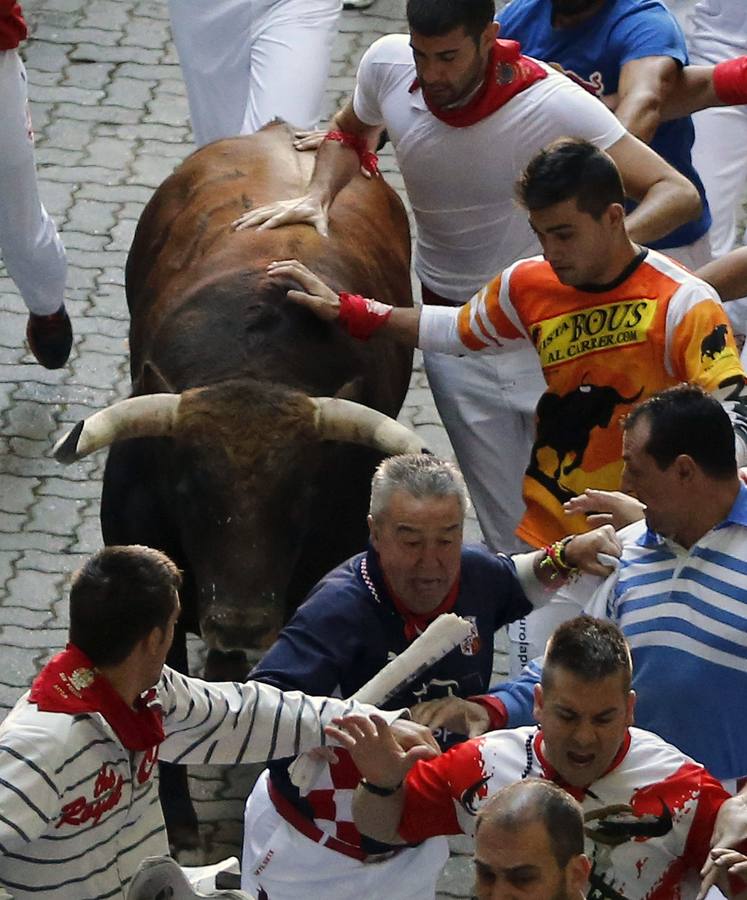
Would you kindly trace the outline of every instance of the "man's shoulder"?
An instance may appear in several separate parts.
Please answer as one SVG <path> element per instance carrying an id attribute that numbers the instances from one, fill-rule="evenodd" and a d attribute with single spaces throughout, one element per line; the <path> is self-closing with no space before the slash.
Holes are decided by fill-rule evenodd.
<path id="1" fill-rule="evenodd" d="M 93 726 L 89 715 L 71 715 L 67 713 L 43 711 L 39 710 L 35 704 L 28 701 L 27 692 L 17 702 L 0 726 L 0 747 L 8 748 L 24 746 L 32 750 L 34 756 L 44 758 L 47 763 L 64 755 L 65 749 L 73 733 L 80 730 L 81 725 Z"/>
<path id="2" fill-rule="evenodd" d="M 676 747 L 653 732 L 633 726 L 629 729 L 630 739 L 629 748 L 619 767 L 619 772 L 626 775 L 632 773 L 637 777 L 656 777 L 667 778 L 687 766 L 687 773 L 699 779 L 705 769 L 701 764 L 696 762 Z"/>
<path id="3" fill-rule="evenodd" d="M 409 41 L 409 34 L 388 34 L 376 40 L 366 51 L 365 58 L 368 64 L 379 64 L 393 66 L 408 66 L 414 70 L 414 63 Z"/>

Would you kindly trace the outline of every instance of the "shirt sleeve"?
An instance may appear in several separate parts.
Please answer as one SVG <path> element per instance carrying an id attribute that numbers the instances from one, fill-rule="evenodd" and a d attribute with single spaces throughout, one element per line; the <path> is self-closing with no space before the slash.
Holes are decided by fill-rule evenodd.
<path id="1" fill-rule="evenodd" d="M 511 267 L 495 278 L 471 298 L 469 302 L 457 309 L 445 307 L 423 306 L 420 319 L 419 346 L 423 350 L 455 354 L 486 351 L 497 353 L 517 347 L 517 341 L 527 341 L 527 335 L 511 302 L 509 294 Z"/>
<path id="2" fill-rule="evenodd" d="M 226 764 L 261 762 L 293 756 L 327 743 L 323 728 L 335 718 L 358 713 L 364 715 L 377 714 L 390 723 L 402 715 L 403 711 L 387 712 L 350 700 L 310 696 L 298 691 L 281 691 L 273 686 L 256 681 L 215 683 L 188 677 L 166 667 L 157 689 L 163 712 L 166 737 L 159 750 L 159 759 L 180 764 Z"/>
<path id="3" fill-rule="evenodd" d="M 566 76 L 559 73 L 547 65 L 543 64 L 549 73 L 548 79 L 554 90 L 544 98 L 540 113 L 553 126 L 553 136 L 548 135 L 548 142 L 558 134 L 565 134 L 584 139 L 606 151 L 627 134 L 625 127 L 605 105 L 602 101 L 593 96 Z"/>
<path id="4" fill-rule="evenodd" d="M 666 331 L 667 362 L 674 376 L 684 381 L 697 384 L 712 393 L 727 379 L 744 375 L 732 329 L 722 304 L 709 287 L 702 282 L 694 279 L 681 285 L 672 297 L 667 310 Z"/>
<path id="5" fill-rule="evenodd" d="M 697 809 L 694 819 L 689 831 L 683 856 L 688 868 L 699 872 L 706 860 L 710 849 L 710 843 L 717 815 L 722 805 L 730 796 L 721 783 L 704 769 L 701 778 Z"/>
<path id="6" fill-rule="evenodd" d="M 480 751 L 480 739 L 463 742 L 438 757 L 418 762 L 409 772 L 405 781 L 405 795 L 403 812 L 398 829 L 399 836 L 407 843 L 418 843 L 429 837 L 463 833 L 456 812 L 456 805 L 461 798 L 458 786 L 462 784 L 477 785 L 483 777 L 483 769 Z"/>
<path id="7" fill-rule="evenodd" d="M 60 798 L 62 792 L 56 780 L 56 770 L 60 761 L 60 737 L 41 729 L 27 729 L 23 736 L 9 729 L 0 740 L 0 853 L 5 853 L 23 846 L 40 837 L 60 813 Z"/>
<path id="8" fill-rule="evenodd" d="M 672 58 L 682 67 L 688 62 L 685 39 L 674 17 L 662 6 L 650 4 L 643 9 L 635 8 L 617 22 L 610 36 L 610 41 L 613 54 L 618 58 L 620 67 L 631 61 L 642 58 L 659 56 Z"/>
<path id="9" fill-rule="evenodd" d="M 381 125 L 384 121 L 379 98 L 380 85 L 379 81 L 380 69 L 376 64 L 376 59 L 380 41 L 375 41 L 364 54 L 359 65 L 356 77 L 356 84 L 353 96 L 353 109 L 356 116 L 364 123 L 371 126 Z"/>
<path id="10" fill-rule="evenodd" d="M 276 641 L 250 674 L 250 678 L 273 685 L 281 689 L 310 691 L 318 695 L 331 695 L 339 689 L 346 675 L 365 652 L 366 627 L 363 618 L 365 610 L 357 607 L 352 611 L 344 596 L 328 596 L 326 592 L 316 594 L 300 607 L 289 623 L 281 631 Z M 358 622 L 352 620 L 353 611 L 357 616 Z"/>

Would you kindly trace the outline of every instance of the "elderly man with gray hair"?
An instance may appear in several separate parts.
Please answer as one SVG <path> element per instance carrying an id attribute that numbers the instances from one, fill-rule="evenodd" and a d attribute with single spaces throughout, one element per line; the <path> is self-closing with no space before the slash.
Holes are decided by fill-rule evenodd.
<path id="1" fill-rule="evenodd" d="M 347 561 L 320 580 L 250 677 L 284 688 L 349 697 L 399 654 L 441 613 L 454 612 L 472 622 L 472 635 L 385 705 L 407 706 L 449 695 L 467 697 L 485 691 L 491 677 L 494 632 L 548 601 L 552 590 L 578 567 L 601 574 L 608 570 L 597 561 L 597 553 L 619 554 L 619 545 L 611 526 L 559 542 L 550 548 L 510 557 L 462 543 L 464 517 L 469 503 L 463 477 L 454 465 L 429 455 L 390 457 L 379 466 L 373 478 L 369 519 L 370 547 Z M 246 805 L 242 888 L 271 900 L 295 900 L 301 892 L 331 900 L 375 896 L 415 899 L 435 896 L 435 883 L 425 878 L 414 895 L 407 871 L 437 872 L 449 853 L 444 837 L 433 838 L 416 847 L 391 847 L 361 836 L 353 823 L 350 801 L 360 776 L 346 753 L 340 752 L 308 794 L 302 797 L 288 776 L 288 761 L 276 763 L 259 780 Z M 436 736 L 442 748 L 465 737 L 441 731 Z"/>

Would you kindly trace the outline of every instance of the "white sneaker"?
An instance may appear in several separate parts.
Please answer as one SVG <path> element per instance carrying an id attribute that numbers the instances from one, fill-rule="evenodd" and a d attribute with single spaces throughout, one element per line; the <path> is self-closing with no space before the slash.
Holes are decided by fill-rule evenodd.
<path id="1" fill-rule="evenodd" d="M 194 889 L 183 871 L 173 858 L 165 856 L 163 857 L 149 857 L 142 861 L 130 885 L 126 900 L 255 900 L 250 894 L 239 890 L 213 890 L 203 891 Z"/>

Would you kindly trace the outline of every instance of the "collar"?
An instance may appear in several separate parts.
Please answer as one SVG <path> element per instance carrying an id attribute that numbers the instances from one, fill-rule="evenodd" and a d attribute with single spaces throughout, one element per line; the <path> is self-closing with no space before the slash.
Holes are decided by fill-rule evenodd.
<path id="1" fill-rule="evenodd" d="M 381 567 L 376 551 L 371 546 L 361 559 L 361 577 L 376 601 L 381 604 L 383 598 L 389 601 L 403 621 L 405 638 L 410 642 L 414 641 L 439 615 L 453 611 L 460 590 L 460 579 L 458 575 L 444 599 L 438 607 L 426 614 L 418 614 L 410 611 L 392 589 Z"/>
<path id="2" fill-rule="evenodd" d="M 145 751 L 159 744 L 164 740 L 161 710 L 154 703 L 156 691 L 152 689 L 139 697 L 134 708 L 130 707 L 82 651 L 72 644 L 68 644 L 65 650 L 48 662 L 33 682 L 28 700 L 35 704 L 40 711 L 62 713 L 70 715 L 97 713 L 103 716 L 127 750 Z"/>
<path id="3" fill-rule="evenodd" d="M 542 769 L 543 778 L 552 781 L 562 788 L 579 802 L 583 801 L 592 785 L 581 787 L 568 784 L 547 759 L 543 751 L 544 743 L 541 727 L 534 736 L 533 747 L 535 755 Z M 630 729 L 626 729 L 625 737 L 617 753 L 608 768 L 602 774 L 600 778 L 604 777 L 619 766 L 627 754 L 631 743 Z"/>
<path id="4" fill-rule="evenodd" d="M 580 291 L 591 293 L 604 293 L 615 289 L 625 282 L 642 263 L 646 258 L 648 254 L 648 248 L 642 247 L 638 251 L 632 260 L 629 262 L 618 276 L 610 282 L 605 284 L 597 284 L 579 285 L 575 288 Z"/>
<path id="5" fill-rule="evenodd" d="M 548 71 L 534 60 L 521 54 L 519 42 L 514 41 L 497 40 L 491 49 L 484 81 L 468 102 L 461 106 L 448 109 L 431 106 L 421 90 L 421 96 L 431 114 L 451 127 L 466 127 L 481 121 L 503 106 L 516 95 L 537 81 L 547 77 Z M 417 77 L 409 88 L 411 94 L 421 89 Z"/>

